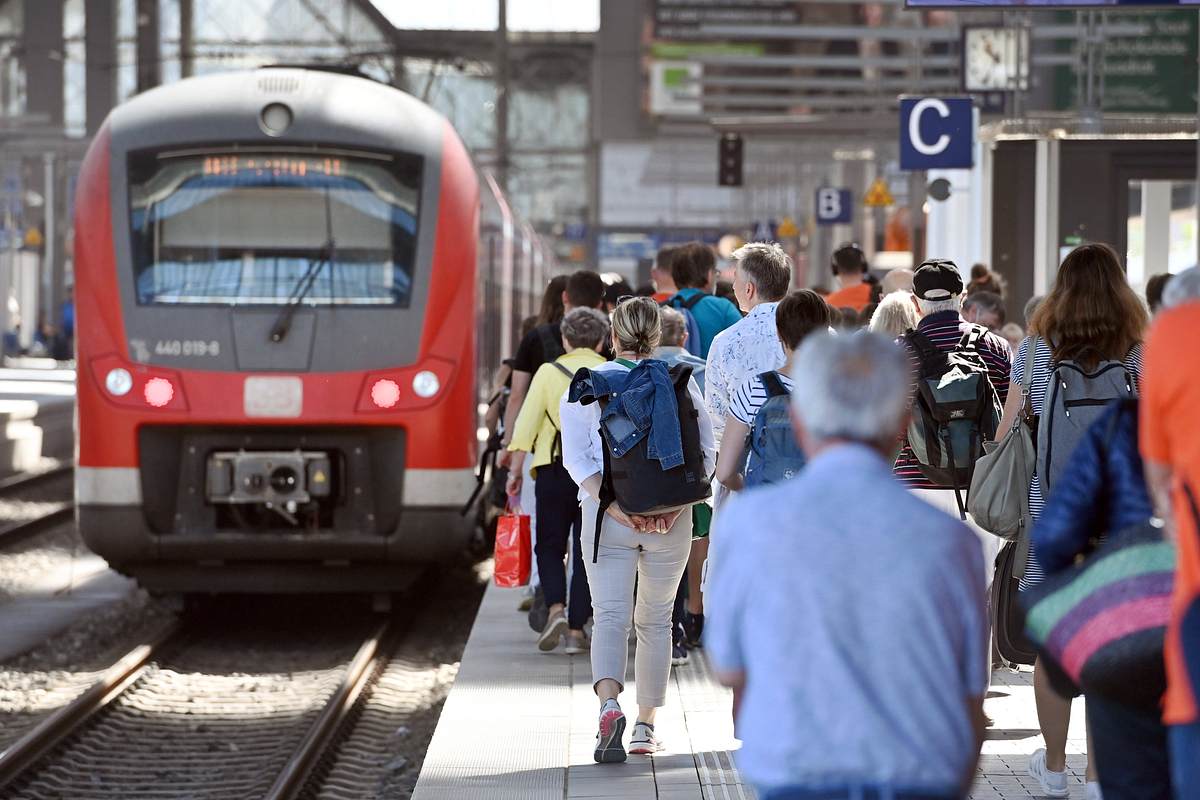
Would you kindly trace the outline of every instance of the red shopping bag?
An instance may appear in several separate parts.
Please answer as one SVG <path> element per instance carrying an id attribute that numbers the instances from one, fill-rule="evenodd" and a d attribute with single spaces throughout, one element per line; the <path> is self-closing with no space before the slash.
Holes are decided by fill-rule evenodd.
<path id="1" fill-rule="evenodd" d="M 510 509 L 498 518 L 495 541 L 494 560 L 494 579 L 497 586 L 507 588 L 523 586 L 528 584 L 531 576 L 532 554 L 530 516 L 514 512 Z"/>

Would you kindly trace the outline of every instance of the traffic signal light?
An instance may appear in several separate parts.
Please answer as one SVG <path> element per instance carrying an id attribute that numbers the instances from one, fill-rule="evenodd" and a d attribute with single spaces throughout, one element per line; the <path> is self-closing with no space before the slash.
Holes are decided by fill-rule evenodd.
<path id="1" fill-rule="evenodd" d="M 737 133 L 726 133 L 721 136 L 719 143 L 719 185 L 725 187 L 740 187 L 743 183 L 743 138 Z"/>

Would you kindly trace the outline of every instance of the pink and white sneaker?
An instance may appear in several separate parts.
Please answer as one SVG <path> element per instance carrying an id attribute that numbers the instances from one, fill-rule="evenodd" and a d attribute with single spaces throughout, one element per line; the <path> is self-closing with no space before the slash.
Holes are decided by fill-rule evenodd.
<path id="1" fill-rule="evenodd" d="M 601 707 L 596 747 L 594 753 L 594 758 L 597 763 L 618 763 L 627 761 L 627 755 L 622 743 L 622 739 L 626 724 L 626 719 L 617 701 L 609 699 Z"/>

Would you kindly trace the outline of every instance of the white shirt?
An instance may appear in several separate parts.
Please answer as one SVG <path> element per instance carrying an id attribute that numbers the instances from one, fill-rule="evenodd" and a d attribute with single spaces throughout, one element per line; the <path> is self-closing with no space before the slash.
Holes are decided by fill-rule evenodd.
<path id="1" fill-rule="evenodd" d="M 590 495 L 581 487 L 586 479 L 603 471 L 603 444 L 599 430 L 601 409 L 599 401 L 586 405 L 568 402 L 569 389 L 560 400 L 561 443 L 564 466 L 575 483 L 580 486 L 579 499 L 583 500 Z M 698 424 L 705 471 L 710 475 L 714 472 L 716 451 L 711 420 L 705 410 L 702 396 L 694 379 L 689 379 L 689 390 L 692 401 L 698 412 Z M 628 367 L 614 361 L 595 366 L 592 371 L 622 370 L 628 371 Z"/>
<path id="2" fill-rule="evenodd" d="M 705 406 L 711 418 L 716 442 L 719 448 L 732 395 L 737 388 L 752 376 L 782 367 L 786 359 L 778 336 L 775 319 L 777 301 L 757 305 L 741 320 L 717 335 L 710 348 L 705 376 Z"/>

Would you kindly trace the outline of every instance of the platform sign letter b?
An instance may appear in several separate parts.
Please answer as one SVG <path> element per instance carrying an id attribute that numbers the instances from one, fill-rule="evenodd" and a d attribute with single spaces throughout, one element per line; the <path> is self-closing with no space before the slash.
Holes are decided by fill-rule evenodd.
<path id="1" fill-rule="evenodd" d="M 817 224 L 825 225 L 847 224 L 851 222 L 852 207 L 851 192 L 847 189 L 825 187 L 817 190 L 815 202 Z"/>

